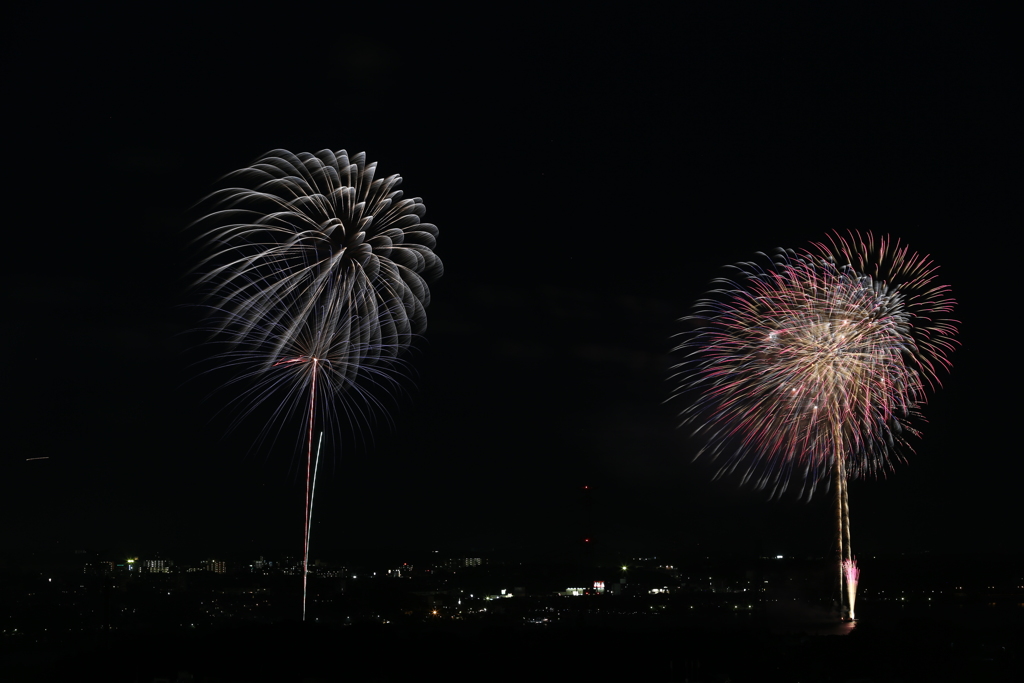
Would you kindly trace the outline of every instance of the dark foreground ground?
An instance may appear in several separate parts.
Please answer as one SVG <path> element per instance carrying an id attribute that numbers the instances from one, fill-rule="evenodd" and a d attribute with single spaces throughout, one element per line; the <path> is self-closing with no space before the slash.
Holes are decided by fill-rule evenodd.
<path id="1" fill-rule="evenodd" d="M 186 633 L 150 631 L 127 634 L 101 634 L 59 647 L 6 647 L 0 677 L 6 681 L 272 681 L 413 680 L 457 677 L 484 680 L 749 681 L 1006 681 L 1020 672 L 1024 629 L 1016 609 L 939 614 L 927 609 L 911 614 L 901 608 L 875 604 L 855 627 L 838 626 L 821 611 L 808 606 L 710 618 L 655 619 L 578 611 L 546 626 L 533 624 L 512 613 L 481 621 L 327 624 L 287 622 Z"/>

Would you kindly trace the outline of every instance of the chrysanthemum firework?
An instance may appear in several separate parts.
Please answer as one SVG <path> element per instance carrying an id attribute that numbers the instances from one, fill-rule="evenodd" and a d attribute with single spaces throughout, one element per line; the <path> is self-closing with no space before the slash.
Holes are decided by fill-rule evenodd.
<path id="1" fill-rule="evenodd" d="M 719 475 L 740 471 L 745 480 L 776 493 L 799 481 L 802 495 L 812 495 L 817 485 L 842 469 L 846 478 L 882 473 L 898 460 L 926 399 L 926 389 L 935 386 L 954 346 L 955 323 L 948 318 L 954 304 L 947 287 L 935 284 L 936 267 L 930 261 L 887 239 L 875 240 L 870 234 L 850 233 L 801 251 L 781 250 L 762 261 L 737 264 L 735 277 L 715 281 L 720 286 L 699 302 L 687 322 L 697 325 L 676 349 L 686 355 L 673 375 L 680 383 L 676 395 L 690 401 L 681 416 L 706 443 L 701 452 L 720 461 Z"/>
<path id="2" fill-rule="evenodd" d="M 225 180 L 236 185 L 215 192 L 205 201 L 215 209 L 198 222 L 210 249 L 196 270 L 204 271 L 197 282 L 206 294 L 214 339 L 225 344 L 222 363 L 241 365 L 242 374 L 258 379 L 245 397 L 252 404 L 275 394 L 274 388 L 282 386 L 290 395 L 307 396 L 316 375 L 321 383 L 318 392 L 328 395 L 391 381 L 390 372 L 415 335 L 424 332 L 430 295 L 426 280 L 440 276 L 444 268 L 434 252 L 438 228 L 421 220 L 426 208 L 419 198 L 404 199 L 398 174 L 375 179 L 376 163 L 367 163 L 364 152 L 350 157 L 344 150 L 297 154 L 275 149 L 250 166 L 228 175 Z M 279 409 L 295 407 L 295 401 L 283 400 Z"/>
<path id="3" fill-rule="evenodd" d="M 277 149 L 227 178 L 240 184 L 218 191 L 206 199 L 215 209 L 199 222 L 210 247 L 199 267 L 198 285 L 205 291 L 214 340 L 224 344 L 220 363 L 237 368 L 238 378 L 251 380 L 237 399 L 249 407 L 273 399 L 275 417 L 305 411 L 306 485 L 303 610 L 305 620 L 307 566 L 315 474 L 313 466 L 314 427 L 337 427 L 331 418 L 339 407 L 349 412 L 377 399 L 367 385 L 394 386 L 394 374 L 413 336 L 425 330 L 429 291 L 425 280 L 442 274 L 442 263 L 434 253 L 437 227 L 421 221 L 425 208 L 420 198 L 404 199 L 398 175 L 375 179 L 376 164 L 367 164 L 363 153 L 349 157 L 345 150 L 295 154 Z M 358 429 L 366 416 L 350 414 L 349 424 Z M 363 401 L 333 400 L 348 391 Z"/>

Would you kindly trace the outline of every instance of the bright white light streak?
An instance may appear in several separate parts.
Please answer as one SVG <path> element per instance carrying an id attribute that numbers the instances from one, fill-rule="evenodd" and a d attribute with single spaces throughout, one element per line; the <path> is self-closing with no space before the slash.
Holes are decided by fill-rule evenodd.
<path id="1" fill-rule="evenodd" d="M 309 518 L 307 530 L 307 543 L 306 550 L 308 555 L 309 538 L 311 534 L 313 503 L 315 495 L 315 487 L 319 460 L 323 437 L 323 431 L 321 431 L 319 437 L 316 457 L 314 465 L 310 502 Z"/>

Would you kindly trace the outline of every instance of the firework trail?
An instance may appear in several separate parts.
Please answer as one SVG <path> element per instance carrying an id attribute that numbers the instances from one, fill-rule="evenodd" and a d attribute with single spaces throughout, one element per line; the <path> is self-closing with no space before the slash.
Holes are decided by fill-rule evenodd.
<path id="1" fill-rule="evenodd" d="M 313 432 L 318 422 L 341 438 L 334 415 L 339 405 L 357 430 L 382 406 L 374 389 L 396 390 L 405 365 L 401 355 L 424 329 L 430 297 L 427 281 L 440 276 L 444 267 L 434 252 L 438 228 L 420 220 L 426 211 L 420 198 L 403 199 L 400 175 L 375 178 L 376 163 L 367 163 L 364 153 L 324 150 L 314 154 L 276 150 L 225 178 L 232 185 L 205 198 L 212 210 L 198 222 L 208 251 L 195 270 L 209 311 L 208 327 L 220 348 L 220 363 L 237 371 L 235 381 L 248 384 L 234 400 L 244 406 L 243 417 L 264 401 L 273 404 L 273 419 L 265 424 L 263 435 L 306 412 L 306 495 L 304 539 L 304 587 L 307 573 L 312 491 Z"/>
<path id="2" fill-rule="evenodd" d="M 312 485 L 308 494 L 308 503 L 306 513 L 306 521 L 304 551 L 304 568 L 308 563 L 309 548 L 311 533 L 313 505 L 315 497 L 315 487 L 323 436 L 323 432 L 321 431 L 318 443 L 316 457 L 313 469 Z M 304 571 L 303 582 L 303 612 L 302 619 L 305 620 L 306 614 L 306 597 L 308 573 Z M 307 467 L 309 461 L 307 458 Z"/>
<path id="3" fill-rule="evenodd" d="M 887 239 L 852 231 L 801 251 L 779 250 L 774 256 L 736 265 L 734 278 L 717 280 L 718 287 L 697 303 L 695 313 L 683 320 L 698 325 L 675 350 L 686 354 L 672 376 L 679 384 L 674 396 L 691 400 L 680 416 L 706 444 L 697 455 L 718 463 L 717 477 L 740 472 L 742 481 L 781 495 L 791 484 L 799 486 L 799 495 L 810 498 L 819 486 L 835 485 L 840 562 L 851 559 L 847 482 L 853 478 L 886 473 L 908 448 L 907 435 L 914 435 L 927 390 L 938 386 L 938 373 L 949 368 L 948 356 L 954 348 L 955 322 L 948 317 L 954 306 L 948 288 L 934 283 L 937 268 L 930 261 Z"/>

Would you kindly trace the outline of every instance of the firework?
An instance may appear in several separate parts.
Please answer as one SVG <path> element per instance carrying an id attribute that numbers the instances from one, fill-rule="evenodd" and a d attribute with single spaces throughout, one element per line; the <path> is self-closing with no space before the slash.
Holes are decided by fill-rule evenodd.
<path id="1" fill-rule="evenodd" d="M 797 481 L 803 495 L 811 496 L 817 485 L 833 476 L 839 453 L 848 478 L 885 473 L 900 458 L 926 397 L 924 388 L 937 385 L 937 369 L 947 367 L 956 326 L 947 317 L 954 305 L 947 288 L 933 284 L 935 269 L 927 259 L 908 255 L 903 247 L 868 238 L 857 241 L 837 237 L 832 246 L 818 245 L 807 251 L 780 250 L 762 265 L 752 262 L 735 265 L 736 277 L 715 281 L 721 286 L 697 304 L 695 313 L 687 318 L 700 326 L 675 349 L 687 354 L 673 376 L 681 381 L 675 396 L 691 396 L 695 399 L 680 415 L 707 443 L 700 453 L 721 462 L 718 475 L 741 471 L 744 480 L 778 494 Z M 867 251 L 892 268 L 892 273 L 864 274 Z"/>
<path id="2" fill-rule="evenodd" d="M 250 383 L 238 398 L 248 410 L 265 401 L 274 404 L 274 417 L 264 429 L 306 413 L 306 496 L 304 574 L 308 564 L 314 424 L 330 424 L 338 403 L 358 429 L 378 402 L 373 387 L 391 390 L 402 373 L 402 353 L 425 328 L 429 293 L 426 281 L 442 275 L 443 265 L 433 251 L 438 231 L 434 225 L 420 221 L 426 210 L 420 198 L 404 199 L 398 174 L 375 179 L 376 164 L 366 162 L 365 153 L 349 156 L 345 150 L 295 154 L 279 149 L 225 178 L 231 186 L 214 193 L 205 200 L 213 209 L 199 222 L 208 252 L 197 267 L 197 285 L 205 294 L 214 341 L 222 345 L 221 362 L 237 371 L 237 380 Z"/>
<path id="3" fill-rule="evenodd" d="M 859 582 L 860 569 L 857 566 L 855 558 L 844 560 L 841 563 L 844 576 L 846 581 L 849 612 L 849 617 L 851 620 L 855 618 L 855 613 L 854 609 L 855 603 L 857 586 Z"/>
<path id="4" fill-rule="evenodd" d="M 686 353 L 674 376 L 680 383 L 676 396 L 693 398 L 681 416 L 706 443 L 698 454 L 718 462 L 717 476 L 741 472 L 743 480 L 778 495 L 796 483 L 802 496 L 811 497 L 819 486 L 835 485 L 840 562 L 851 558 L 847 482 L 853 478 L 886 473 L 908 448 L 907 435 L 915 435 L 928 388 L 934 388 L 954 346 L 955 322 L 948 317 L 954 306 L 947 287 L 935 284 L 936 268 L 930 260 L 886 239 L 876 240 L 869 234 L 851 233 L 801 251 L 781 250 L 759 261 L 737 264 L 734 277 L 715 281 L 719 286 L 697 304 L 695 313 L 685 320 L 698 326 L 676 350 Z"/>
<path id="5" fill-rule="evenodd" d="M 226 180 L 243 182 L 248 185 L 225 188 L 206 199 L 217 208 L 200 221 L 212 251 L 197 268 L 207 271 L 198 279 L 219 319 L 219 328 L 235 345 L 261 349 L 267 368 L 287 358 L 309 358 L 292 350 L 311 351 L 335 357 L 331 373 L 344 388 L 355 385 L 361 373 L 387 359 L 396 357 L 426 325 L 425 309 L 430 299 L 426 280 L 442 275 L 442 261 L 433 253 L 438 229 L 420 220 L 426 210 L 420 198 L 403 199 L 398 174 L 375 180 L 376 163 L 367 164 L 363 152 L 350 158 L 345 151 L 298 154 L 276 149 L 247 168 L 231 173 Z"/>

